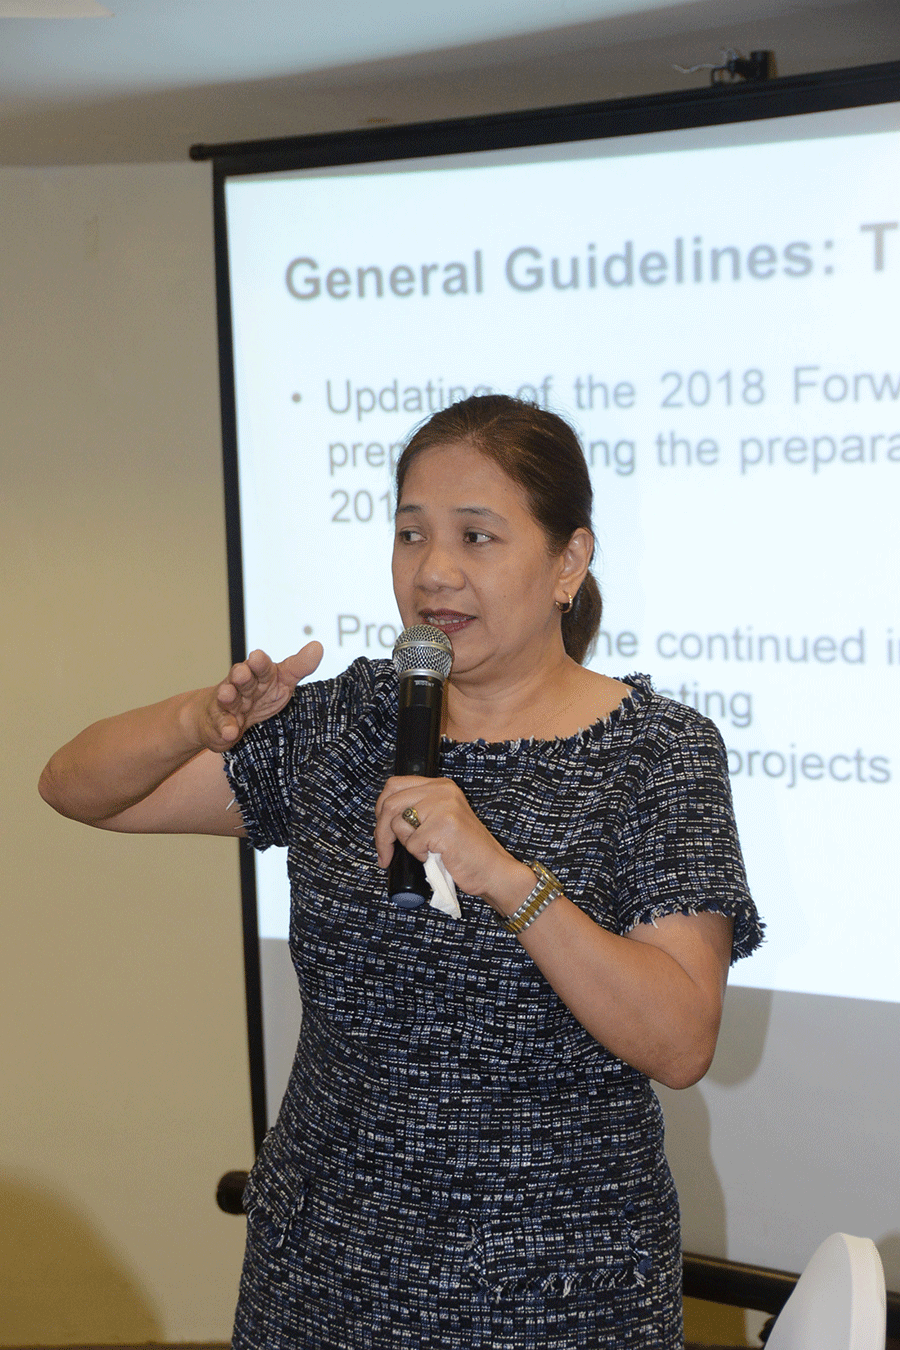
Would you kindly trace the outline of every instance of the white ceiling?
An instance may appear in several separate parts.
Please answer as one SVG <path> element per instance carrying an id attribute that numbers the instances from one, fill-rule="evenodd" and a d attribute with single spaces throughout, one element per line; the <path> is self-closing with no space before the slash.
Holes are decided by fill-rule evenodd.
<path id="1" fill-rule="evenodd" d="M 685 76 L 672 67 L 717 62 L 723 49 L 774 48 L 781 75 L 900 59 L 900 0 L 503 0 L 381 0 L 332 0 L 328 6 L 306 0 L 104 0 L 0 0 L 0 164 L 51 164 L 184 159 L 192 142 L 210 143 L 338 129 L 386 121 L 402 122 L 650 93 L 708 83 L 707 71 Z M 4 14 L 73 12 L 109 14 L 90 18 L 19 18 Z"/>

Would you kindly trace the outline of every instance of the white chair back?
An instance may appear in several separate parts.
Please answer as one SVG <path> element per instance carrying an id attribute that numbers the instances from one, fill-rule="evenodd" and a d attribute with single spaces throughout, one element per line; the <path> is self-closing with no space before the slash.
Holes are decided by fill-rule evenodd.
<path id="1" fill-rule="evenodd" d="M 872 1240 L 835 1232 L 820 1245 L 805 1268 L 793 1292 L 778 1317 L 766 1343 L 766 1350 L 884 1350 L 886 1329 L 886 1306 L 884 1273 L 878 1252 Z"/>

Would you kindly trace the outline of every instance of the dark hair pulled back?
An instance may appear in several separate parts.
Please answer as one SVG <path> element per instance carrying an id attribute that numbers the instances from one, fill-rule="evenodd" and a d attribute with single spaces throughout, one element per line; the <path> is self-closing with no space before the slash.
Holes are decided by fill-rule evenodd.
<path id="1" fill-rule="evenodd" d="M 583 528 L 592 533 L 592 484 L 582 448 L 574 429 L 561 417 L 532 404 L 503 395 L 472 396 L 437 412 L 413 432 L 396 467 L 396 490 L 399 503 L 407 471 L 420 453 L 435 446 L 466 442 L 497 464 L 524 493 L 533 517 L 544 533 L 551 556 L 560 556 L 576 529 Z M 571 610 L 562 615 L 562 635 L 566 653 L 581 664 L 593 647 L 601 621 L 602 601 L 597 581 L 589 571 L 576 596 Z"/>

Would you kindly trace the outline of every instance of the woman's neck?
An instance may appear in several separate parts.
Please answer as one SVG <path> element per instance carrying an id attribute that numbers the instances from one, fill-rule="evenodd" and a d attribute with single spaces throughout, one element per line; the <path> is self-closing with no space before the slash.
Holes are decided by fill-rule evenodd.
<path id="1" fill-rule="evenodd" d="M 563 652 L 559 659 L 545 662 L 540 670 L 531 672 L 516 679 L 502 678 L 490 685 L 471 679 L 454 680 L 452 676 L 448 683 L 444 711 L 444 734 L 456 741 L 483 740 L 493 742 L 520 739 L 547 739 L 574 734 L 577 730 L 608 714 L 624 695 L 625 687 L 614 681 L 585 670 Z"/>

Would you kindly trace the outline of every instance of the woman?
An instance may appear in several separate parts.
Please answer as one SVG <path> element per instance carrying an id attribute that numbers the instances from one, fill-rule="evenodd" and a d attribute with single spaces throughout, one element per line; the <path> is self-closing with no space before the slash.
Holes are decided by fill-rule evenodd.
<path id="1" fill-rule="evenodd" d="M 248 1245 L 233 1345 L 240 1348 L 505 1347 L 511 1350 L 679 1346 L 681 1289 L 677 1202 L 662 1149 L 662 1123 L 650 1077 L 677 1088 L 698 1081 L 712 1060 L 729 960 L 752 950 L 760 936 L 734 831 L 723 748 L 714 727 L 692 710 L 654 695 L 643 677 L 617 681 L 581 666 L 600 619 L 600 598 L 592 575 L 591 484 L 577 438 L 564 421 L 533 406 L 491 395 L 444 409 L 414 434 L 398 465 L 393 584 L 403 624 L 432 623 L 450 635 L 455 655 L 447 687 L 440 778 L 391 777 L 398 683 L 390 663 L 359 660 L 338 679 L 294 687 L 319 664 L 316 642 L 278 665 L 256 651 L 221 683 L 91 727 L 49 762 L 41 789 L 57 810 L 106 829 L 245 834 L 256 846 L 287 845 L 292 892 L 291 943 L 305 1008 L 301 1038 L 286 1099 L 247 1184 Z M 420 858 L 438 851 L 461 892 L 461 921 L 430 910 L 403 911 L 386 900 L 384 876 L 396 840 Z"/>

